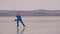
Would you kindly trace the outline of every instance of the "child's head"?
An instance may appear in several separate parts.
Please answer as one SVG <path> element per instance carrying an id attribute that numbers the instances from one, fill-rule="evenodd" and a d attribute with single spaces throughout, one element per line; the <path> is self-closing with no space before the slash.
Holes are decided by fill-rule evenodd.
<path id="1" fill-rule="evenodd" d="M 20 15 L 18 10 L 16 13 L 16 15 Z"/>

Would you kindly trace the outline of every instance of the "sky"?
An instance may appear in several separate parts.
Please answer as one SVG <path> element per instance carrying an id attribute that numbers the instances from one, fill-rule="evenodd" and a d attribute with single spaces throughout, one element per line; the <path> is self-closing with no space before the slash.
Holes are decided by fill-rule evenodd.
<path id="1" fill-rule="evenodd" d="M 0 0 L 0 10 L 36 10 L 40 9 L 53 10 L 60 10 L 60 0 Z"/>

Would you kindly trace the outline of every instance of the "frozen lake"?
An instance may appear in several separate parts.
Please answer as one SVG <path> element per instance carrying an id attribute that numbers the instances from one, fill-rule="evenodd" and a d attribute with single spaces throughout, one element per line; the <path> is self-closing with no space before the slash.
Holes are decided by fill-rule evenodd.
<path id="1" fill-rule="evenodd" d="M 0 17 L 0 34 L 60 34 L 60 16 L 23 16 L 22 18 L 24 23 L 25 23 L 26 26 L 24 30 L 23 27 L 21 23 L 20 24 L 19 26 L 21 27 L 17 28 L 16 26 L 16 22 L 13 20 L 17 18 L 15 17 Z"/>

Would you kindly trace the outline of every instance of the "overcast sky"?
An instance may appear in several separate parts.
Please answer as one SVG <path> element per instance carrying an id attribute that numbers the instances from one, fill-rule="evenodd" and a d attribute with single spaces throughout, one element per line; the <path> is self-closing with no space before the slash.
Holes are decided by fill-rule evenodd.
<path id="1" fill-rule="evenodd" d="M 33 10 L 37 9 L 35 10 L 39 9 L 43 9 L 54 10 L 60 10 L 60 0 L 0 0 L 0 10 Z"/>

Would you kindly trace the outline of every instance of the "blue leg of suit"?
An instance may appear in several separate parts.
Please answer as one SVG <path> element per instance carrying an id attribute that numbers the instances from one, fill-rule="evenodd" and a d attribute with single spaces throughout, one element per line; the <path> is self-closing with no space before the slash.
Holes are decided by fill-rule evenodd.
<path id="1" fill-rule="evenodd" d="M 17 22 L 17 27 L 19 27 L 19 20 L 24 27 L 25 27 L 24 23 L 23 23 L 22 19 L 18 19 Z"/>

